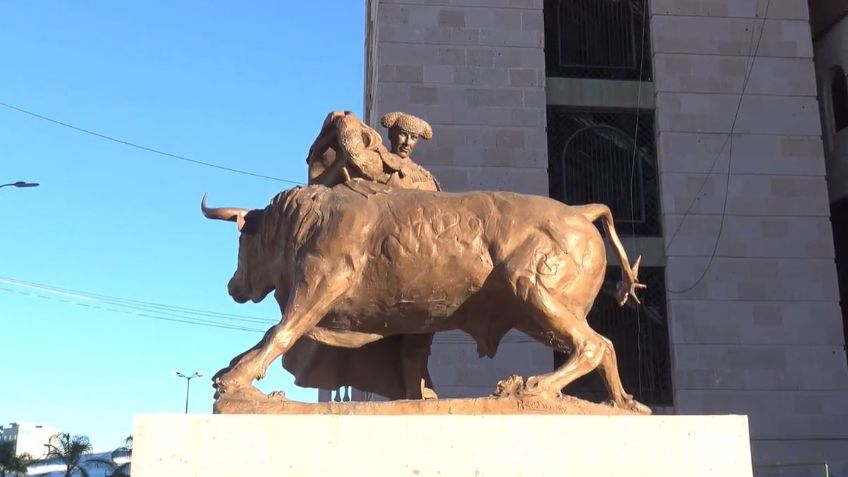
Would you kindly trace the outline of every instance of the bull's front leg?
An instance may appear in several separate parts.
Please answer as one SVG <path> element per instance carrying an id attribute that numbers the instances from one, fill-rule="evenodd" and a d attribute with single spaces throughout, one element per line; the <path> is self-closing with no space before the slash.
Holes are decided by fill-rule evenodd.
<path id="1" fill-rule="evenodd" d="M 343 260 L 333 263 L 332 259 L 307 257 L 302 262 L 283 314 L 283 321 L 268 331 L 262 341 L 250 350 L 234 359 L 230 367 L 217 375 L 214 380 L 218 395 L 227 393 L 240 392 L 251 394 L 262 393 L 251 384 L 255 379 L 262 379 L 271 363 L 288 351 L 295 342 L 319 322 L 347 291 L 353 271 Z"/>
<path id="2" fill-rule="evenodd" d="M 434 334 L 413 334 L 402 336 L 401 355 L 404 379 L 405 399 L 437 399 L 428 370 L 428 361 Z"/>

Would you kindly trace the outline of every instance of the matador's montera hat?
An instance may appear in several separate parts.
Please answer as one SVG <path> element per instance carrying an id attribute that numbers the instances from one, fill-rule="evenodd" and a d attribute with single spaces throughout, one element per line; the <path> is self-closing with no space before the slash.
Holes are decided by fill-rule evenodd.
<path id="1" fill-rule="evenodd" d="M 397 127 L 403 130 L 416 134 L 426 140 L 431 139 L 433 134 L 431 126 L 424 120 L 415 116 L 401 112 L 390 112 L 383 116 L 380 123 L 387 128 Z"/>

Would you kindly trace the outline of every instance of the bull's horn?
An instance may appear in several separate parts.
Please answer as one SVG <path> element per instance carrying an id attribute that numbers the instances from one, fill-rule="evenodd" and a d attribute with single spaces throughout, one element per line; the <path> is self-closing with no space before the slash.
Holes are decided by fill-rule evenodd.
<path id="1" fill-rule="evenodd" d="M 236 222 L 240 219 L 243 220 L 244 216 L 248 213 L 248 209 L 234 208 L 210 208 L 206 206 L 206 193 L 204 193 L 201 202 L 201 211 L 206 218 Z"/>

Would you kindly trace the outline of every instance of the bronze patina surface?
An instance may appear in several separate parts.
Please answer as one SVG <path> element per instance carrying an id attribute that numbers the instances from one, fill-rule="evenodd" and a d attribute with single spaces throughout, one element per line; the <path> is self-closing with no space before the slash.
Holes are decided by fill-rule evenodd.
<path id="1" fill-rule="evenodd" d="M 379 134 L 347 110 L 329 113 L 307 157 L 310 185 L 320 184 L 332 187 L 349 180 L 351 176 L 400 188 L 437 191 L 441 189 L 434 176 L 411 159 L 419 139 L 429 140 L 434 136 L 431 126 L 424 120 L 409 114 L 399 112 L 387 113 L 380 122 L 388 130 L 392 149 L 386 149 Z M 306 336 L 298 341 L 286 355 L 283 365 L 295 378 L 295 383 L 300 386 L 327 389 L 337 389 L 343 386 L 353 386 L 362 391 L 377 393 L 390 399 L 437 399 L 428 368 L 428 362 L 434 334 L 408 334 L 391 336 L 358 348 L 345 348 L 325 345 Z"/>
<path id="2" fill-rule="evenodd" d="M 639 259 L 632 267 L 616 234 L 609 209 L 603 205 L 569 206 L 548 198 L 503 192 L 472 192 L 459 194 L 394 188 L 366 179 L 352 179 L 330 188 L 318 185 L 283 191 L 265 209 L 209 208 L 202 202 L 205 217 L 237 222 L 241 232 L 237 270 L 229 284 L 229 294 L 238 302 L 263 300 L 273 290 L 285 320 L 270 329 L 258 344 L 235 358 L 214 377 L 218 399 L 276 400 L 259 392 L 251 382 L 264 376 L 269 364 L 286 354 L 305 336 L 325 345 L 353 348 L 376 344 L 386 337 L 423 334 L 459 329 L 475 339 L 480 356 L 494 356 L 503 336 L 513 327 L 554 349 L 570 352 L 568 361 L 552 372 L 524 379 L 512 378 L 501 383 L 497 394 L 515 399 L 559 399 L 561 388 L 595 369 L 599 370 L 615 407 L 643 413 L 651 412 L 623 390 L 612 343 L 591 329 L 585 318 L 600 289 L 606 266 L 604 242 L 593 222 L 602 219 L 623 271 L 617 292 L 620 304 L 636 296 Z"/>
<path id="3" fill-rule="evenodd" d="M 311 146 L 307 160 L 309 171 L 309 184 L 336 185 L 352 178 L 359 178 L 399 188 L 426 190 L 440 190 L 438 183 L 431 173 L 413 161 L 411 157 L 419 139 L 430 139 L 433 133 L 430 125 L 420 118 L 404 113 L 389 113 L 383 117 L 382 124 L 389 128 L 389 135 L 392 145 L 391 151 L 386 148 L 379 133 L 348 111 L 338 111 L 328 114 L 316 139 Z"/>

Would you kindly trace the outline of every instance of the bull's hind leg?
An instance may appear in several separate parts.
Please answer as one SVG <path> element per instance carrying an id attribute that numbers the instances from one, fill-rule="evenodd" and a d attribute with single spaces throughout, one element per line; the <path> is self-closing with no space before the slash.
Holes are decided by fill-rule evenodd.
<path id="1" fill-rule="evenodd" d="M 569 306 L 526 277 L 518 279 L 516 283 L 524 293 L 519 293 L 533 310 L 537 326 L 548 332 L 535 337 L 549 346 L 553 342 L 565 343 L 572 351 L 567 361 L 553 372 L 529 378 L 526 383 L 524 393 L 529 395 L 558 396 L 561 390 L 577 379 L 596 369 L 601 373 L 608 391 L 613 405 L 649 415 L 650 409 L 635 400 L 624 391 L 618 371 L 614 349 L 611 342 L 590 328 L 581 307 Z"/>
<path id="2" fill-rule="evenodd" d="M 626 393 L 623 387 L 618 370 L 617 359 L 612 342 L 608 339 L 598 334 L 604 342 L 606 349 L 603 355 L 602 360 L 598 368 L 610 397 L 611 403 L 615 406 L 621 407 L 645 414 L 650 414 L 653 412 L 648 407 L 635 400 L 632 395 Z"/>
<path id="3" fill-rule="evenodd" d="M 298 339 L 315 326 L 337 302 L 346 290 L 352 273 L 349 267 L 343 266 L 330 269 L 326 264 L 333 261 L 317 259 L 306 263 L 307 273 L 298 274 L 301 278 L 291 289 L 288 302 L 283 312 L 284 320 L 267 332 L 262 341 L 247 352 L 240 355 L 231 362 L 230 368 L 218 373 L 214 379 L 218 394 L 228 393 L 238 390 L 253 394 L 261 393 L 251 383 L 256 379 L 262 379 L 271 363 L 290 349 Z"/>

